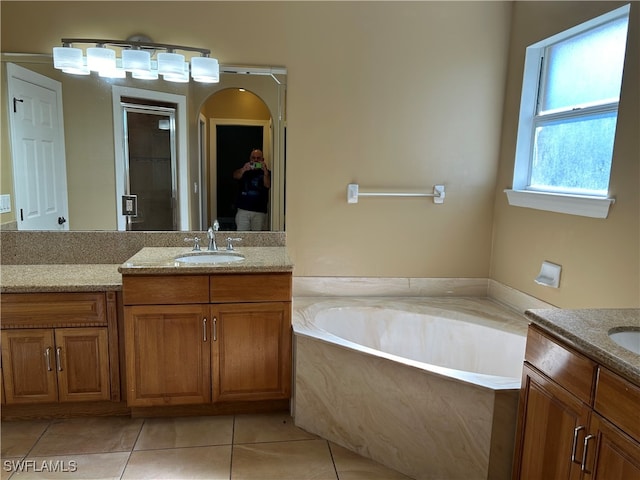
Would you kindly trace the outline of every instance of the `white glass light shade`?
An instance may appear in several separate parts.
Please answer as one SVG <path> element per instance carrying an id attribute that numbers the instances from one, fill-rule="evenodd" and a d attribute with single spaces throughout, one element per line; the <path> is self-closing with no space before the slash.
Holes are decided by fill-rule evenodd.
<path id="1" fill-rule="evenodd" d="M 184 65 L 185 59 L 184 55 L 180 54 L 172 53 L 160 53 L 157 55 L 158 69 L 158 73 L 164 75 L 183 75 L 184 71 Z"/>
<path id="2" fill-rule="evenodd" d="M 102 47 L 93 47 L 91 48 L 87 48 L 87 66 L 92 71 L 108 71 L 116 68 L 116 55 L 114 50 Z"/>
<path id="3" fill-rule="evenodd" d="M 56 69 L 75 68 L 83 68 L 83 56 L 82 49 L 69 47 L 53 47 L 53 56 L 54 66 Z"/>
<path id="4" fill-rule="evenodd" d="M 215 83 L 219 82 L 219 65 L 217 59 L 206 57 L 193 57 L 191 60 L 191 72 L 192 78 L 196 81 L 206 83 Z"/>
<path id="5" fill-rule="evenodd" d="M 154 80 L 159 78 L 157 67 L 157 61 L 151 59 L 150 65 L 151 69 L 147 72 L 139 71 L 132 71 L 131 74 L 132 78 L 136 79 L 147 80 Z"/>
<path id="6" fill-rule="evenodd" d="M 71 74 L 76 75 L 90 75 L 91 72 L 87 66 L 87 60 L 85 56 L 81 57 L 80 66 L 76 67 L 65 67 L 61 69 L 63 73 Z"/>
<path id="7" fill-rule="evenodd" d="M 181 74 L 164 74 L 163 79 L 167 81 L 179 83 L 189 83 L 189 62 L 183 62 L 182 64 L 183 68 Z"/>
<path id="8" fill-rule="evenodd" d="M 150 71 L 151 68 L 150 53 L 144 50 L 124 49 L 121 54 L 122 60 L 122 66 L 125 71 L 141 73 Z"/>

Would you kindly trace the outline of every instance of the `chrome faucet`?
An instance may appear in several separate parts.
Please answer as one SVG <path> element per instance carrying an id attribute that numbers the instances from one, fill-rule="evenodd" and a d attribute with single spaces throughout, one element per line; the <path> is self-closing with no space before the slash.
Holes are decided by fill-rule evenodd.
<path id="1" fill-rule="evenodd" d="M 208 228 L 207 236 L 208 236 L 209 241 L 208 250 L 211 251 L 217 251 L 218 249 L 216 242 L 215 235 L 215 231 L 216 233 L 219 229 L 219 223 L 217 219 L 216 219 L 211 227 Z"/>
<path id="2" fill-rule="evenodd" d="M 233 251 L 234 249 L 233 243 L 232 242 L 236 241 L 241 241 L 242 239 L 243 238 L 239 238 L 227 237 L 226 242 L 227 240 L 227 245 L 226 249 L 229 251 Z"/>

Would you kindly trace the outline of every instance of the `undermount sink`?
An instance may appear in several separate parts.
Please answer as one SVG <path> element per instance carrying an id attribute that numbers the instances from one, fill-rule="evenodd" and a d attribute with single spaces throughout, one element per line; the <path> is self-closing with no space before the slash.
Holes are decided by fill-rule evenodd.
<path id="1" fill-rule="evenodd" d="M 175 258 L 175 261 L 180 263 L 187 264 L 207 265 L 214 264 L 235 262 L 244 260 L 244 256 L 240 254 L 224 252 L 226 253 L 209 253 L 186 255 L 180 256 Z"/>
<path id="2" fill-rule="evenodd" d="M 608 332 L 609 337 L 618 345 L 637 354 L 640 354 L 640 327 L 622 327 L 613 329 Z"/>

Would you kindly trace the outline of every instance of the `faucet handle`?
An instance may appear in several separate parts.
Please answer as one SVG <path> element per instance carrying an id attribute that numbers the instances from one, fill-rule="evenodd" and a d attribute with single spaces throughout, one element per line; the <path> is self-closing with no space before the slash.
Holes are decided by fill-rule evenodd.
<path id="1" fill-rule="evenodd" d="M 215 219 L 213 223 L 212 227 L 214 231 L 219 231 L 220 225 L 217 219 Z"/>
<path id="2" fill-rule="evenodd" d="M 235 250 L 234 249 L 232 242 L 235 242 L 242 241 L 242 238 L 239 238 L 227 237 L 226 242 L 227 240 L 227 250 L 231 251 Z"/>
<path id="3" fill-rule="evenodd" d="M 183 240 L 186 242 L 194 242 L 193 252 L 194 251 L 200 251 L 200 238 L 196 236 L 197 237 L 190 238 L 192 237 L 188 237 Z"/>

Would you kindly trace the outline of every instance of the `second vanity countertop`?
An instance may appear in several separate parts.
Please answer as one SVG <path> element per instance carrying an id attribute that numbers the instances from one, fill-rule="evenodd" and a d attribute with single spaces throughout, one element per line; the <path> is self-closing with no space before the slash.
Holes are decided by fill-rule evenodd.
<path id="1" fill-rule="evenodd" d="M 543 329 L 563 340 L 571 346 L 600 364 L 622 375 L 640 386 L 640 355 L 624 348 L 615 343 L 608 335 L 609 330 L 624 327 L 640 327 L 640 309 L 634 308 L 627 309 L 535 309 L 526 311 L 526 316 Z"/>
<path id="2" fill-rule="evenodd" d="M 243 256 L 243 260 L 234 262 L 210 264 L 187 264 L 175 262 L 175 258 L 184 255 L 204 255 L 212 253 L 203 248 L 201 252 L 194 252 L 191 248 L 179 247 L 145 247 L 121 265 L 118 270 L 122 275 L 169 275 L 223 273 L 293 272 L 293 264 L 288 255 L 286 247 L 238 247 L 232 253 L 239 254 Z M 221 254 L 230 253 L 222 249 L 214 253 Z"/>
<path id="3" fill-rule="evenodd" d="M 40 264 L 36 265 L 0 265 L 0 277 L 1 293 L 32 293 L 65 292 L 118 291 L 122 288 L 122 277 L 118 270 L 119 265 L 115 264 Z"/>

